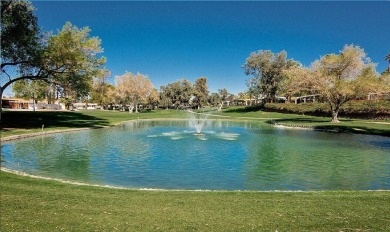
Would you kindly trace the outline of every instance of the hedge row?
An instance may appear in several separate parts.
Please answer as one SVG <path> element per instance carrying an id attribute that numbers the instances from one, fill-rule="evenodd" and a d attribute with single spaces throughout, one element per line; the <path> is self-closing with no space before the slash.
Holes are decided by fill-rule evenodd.
<path id="1" fill-rule="evenodd" d="M 375 101 L 362 100 L 358 101 L 351 101 L 344 104 L 341 108 L 339 114 L 340 116 L 352 118 L 362 118 L 383 119 L 390 118 L 390 101 L 385 100 L 379 101 Z M 310 115 L 321 116 L 330 116 L 331 114 L 330 107 L 328 103 L 303 103 L 299 104 L 289 103 L 266 103 L 265 106 L 265 110 L 275 112 L 289 113 Z"/>

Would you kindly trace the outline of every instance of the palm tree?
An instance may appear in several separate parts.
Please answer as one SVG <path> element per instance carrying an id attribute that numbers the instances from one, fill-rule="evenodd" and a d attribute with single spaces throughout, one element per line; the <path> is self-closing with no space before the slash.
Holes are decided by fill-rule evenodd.
<path id="1" fill-rule="evenodd" d="M 388 71 L 390 74 L 390 53 L 385 56 L 385 60 L 387 60 L 389 62 Z"/>

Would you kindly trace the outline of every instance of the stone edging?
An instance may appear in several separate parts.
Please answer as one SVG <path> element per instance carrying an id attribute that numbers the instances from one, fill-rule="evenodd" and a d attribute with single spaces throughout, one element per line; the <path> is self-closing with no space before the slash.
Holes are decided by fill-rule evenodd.
<path id="1" fill-rule="evenodd" d="M 25 134 L 8 136 L 0 139 L 1 142 L 16 140 L 24 138 L 27 138 L 41 136 L 50 134 L 61 133 L 79 131 L 92 129 L 96 129 L 94 128 L 77 128 L 73 129 L 55 130 L 48 131 L 31 133 Z"/>

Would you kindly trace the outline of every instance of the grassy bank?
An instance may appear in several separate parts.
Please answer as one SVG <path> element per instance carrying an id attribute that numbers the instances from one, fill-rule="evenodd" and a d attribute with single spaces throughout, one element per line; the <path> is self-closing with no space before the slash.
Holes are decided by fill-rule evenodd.
<path id="1" fill-rule="evenodd" d="M 42 132 L 42 125 L 44 125 L 44 131 L 81 128 L 96 128 L 114 125 L 124 121 L 136 119 L 171 118 L 187 118 L 185 111 L 169 110 L 159 110 L 136 114 L 131 114 L 124 112 L 93 110 L 87 110 L 74 112 L 68 111 L 49 112 L 43 111 L 39 112 L 23 111 L 5 111 L 2 115 L 1 128 L 0 132 L 2 137 L 29 133 Z M 299 114 L 291 114 L 272 112 L 267 112 L 255 107 L 229 107 L 220 112 L 215 111 L 205 112 L 214 115 L 209 118 L 219 118 L 235 120 L 262 120 L 269 123 L 277 123 L 282 125 L 311 127 L 316 129 L 352 133 L 360 133 L 390 136 L 390 120 L 369 120 L 341 118 L 342 122 L 338 124 L 330 123 L 330 117 L 322 117 L 310 116 Z"/>
<path id="2" fill-rule="evenodd" d="M 80 186 L 27 177 L 1 172 L 0 176 L 1 200 L 1 231 L 53 231 L 57 230 L 74 231 L 184 231 L 192 230 L 213 231 L 353 231 L 363 230 L 382 231 L 390 230 L 390 192 L 383 191 L 371 192 L 364 191 L 350 192 L 197 192 L 175 191 L 145 191 L 101 188 L 97 187 Z"/>

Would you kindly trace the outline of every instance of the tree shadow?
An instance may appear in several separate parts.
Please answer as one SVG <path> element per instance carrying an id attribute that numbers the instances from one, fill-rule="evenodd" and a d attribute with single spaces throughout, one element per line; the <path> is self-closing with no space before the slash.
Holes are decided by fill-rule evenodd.
<path id="1" fill-rule="evenodd" d="M 227 113 L 244 113 L 260 111 L 264 110 L 264 106 L 263 105 L 260 105 L 256 106 L 250 106 L 242 108 L 238 108 L 228 109 L 223 112 Z"/>
<path id="2" fill-rule="evenodd" d="M 1 124 L 1 130 L 20 129 L 32 129 L 41 128 L 43 124 L 45 128 L 58 127 L 62 127 L 77 128 L 84 127 L 97 128 L 109 125 L 109 121 L 105 119 L 74 112 L 66 112 L 62 111 L 54 112 L 48 112 L 14 111 L 5 111 L 2 113 Z"/>
<path id="3" fill-rule="evenodd" d="M 282 123 L 280 124 L 287 123 L 324 123 L 329 122 L 331 121 L 327 118 L 316 118 L 312 117 L 308 118 L 296 118 L 292 117 L 290 118 L 276 119 L 271 121 L 270 119 L 268 122 L 277 123 Z"/>

